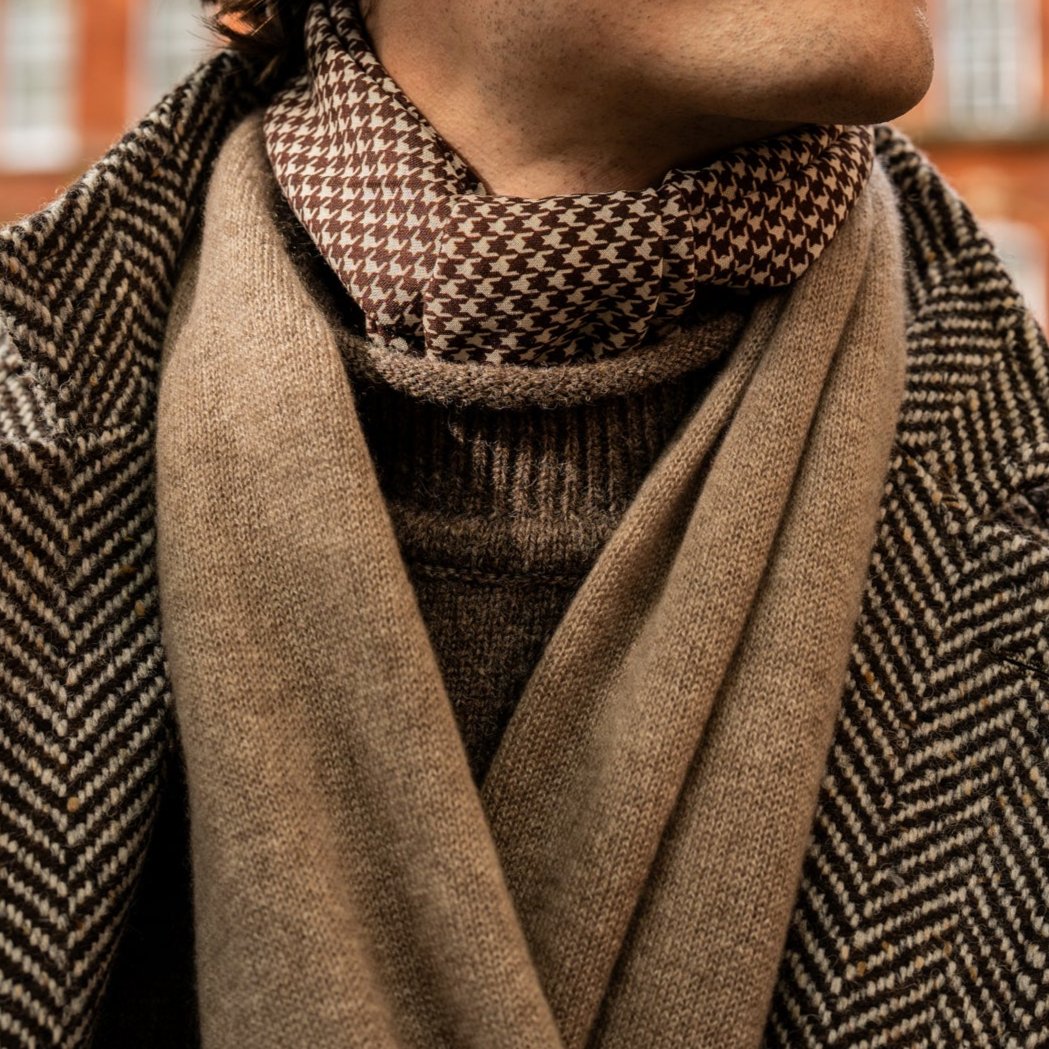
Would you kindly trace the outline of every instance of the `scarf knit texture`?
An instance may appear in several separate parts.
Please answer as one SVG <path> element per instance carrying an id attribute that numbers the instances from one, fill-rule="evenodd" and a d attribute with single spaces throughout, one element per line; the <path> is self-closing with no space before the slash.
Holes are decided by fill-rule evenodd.
<path id="1" fill-rule="evenodd" d="M 267 150 L 284 194 L 319 249 L 365 314 L 369 336 L 390 349 L 462 362 L 549 364 L 609 356 L 664 335 L 688 312 L 699 286 L 772 289 L 791 286 L 826 249 L 870 174 L 874 140 L 866 127 L 808 126 L 739 149 L 698 170 L 670 169 L 658 185 L 640 190 L 527 199 L 489 194 L 480 180 L 387 74 L 373 51 L 353 0 L 314 0 L 307 17 L 307 71 L 278 94 L 266 112 Z"/>
<path id="2" fill-rule="evenodd" d="M 334 322 L 291 261 L 277 223 L 258 119 L 233 132 L 213 176 L 200 252 L 180 284 L 162 366 L 157 433 L 158 560 L 164 629 L 191 802 L 197 976 L 204 1047 L 250 1045 L 524 1047 L 757 1046 L 762 1036 L 840 695 L 904 383 L 902 267 L 892 192 L 878 170 L 837 235 L 791 291 L 762 297 L 736 341 L 714 338 L 706 325 L 680 333 L 698 366 L 720 365 L 645 477 L 556 626 L 482 770 L 471 763 L 361 427 L 343 347 L 361 338 Z M 470 366 L 435 361 L 435 375 Z"/>

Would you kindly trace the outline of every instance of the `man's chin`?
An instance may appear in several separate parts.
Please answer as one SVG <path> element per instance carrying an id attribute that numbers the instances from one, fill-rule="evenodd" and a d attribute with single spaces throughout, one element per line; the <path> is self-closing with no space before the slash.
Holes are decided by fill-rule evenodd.
<path id="1" fill-rule="evenodd" d="M 874 124 L 893 120 L 914 108 L 926 94 L 931 84 L 933 69 L 933 59 L 931 50 L 926 54 L 916 55 L 913 62 L 896 64 L 895 68 L 875 67 L 869 77 L 854 71 L 836 81 L 830 78 L 818 85 L 800 85 L 793 91 L 787 89 L 742 116 L 750 120 L 799 124 Z"/>
<path id="2" fill-rule="evenodd" d="M 931 86 L 934 64 L 932 37 L 923 6 L 911 6 L 906 15 L 885 16 L 883 24 L 871 24 L 871 13 L 836 16 L 833 22 L 800 28 L 796 36 L 776 46 L 767 41 L 760 63 L 752 47 L 742 59 L 732 61 L 732 70 L 717 87 L 723 109 L 712 106 L 707 110 L 750 121 L 834 124 L 872 124 L 896 119 L 919 103 Z M 708 85 L 696 85 L 698 94 L 708 89 Z"/>

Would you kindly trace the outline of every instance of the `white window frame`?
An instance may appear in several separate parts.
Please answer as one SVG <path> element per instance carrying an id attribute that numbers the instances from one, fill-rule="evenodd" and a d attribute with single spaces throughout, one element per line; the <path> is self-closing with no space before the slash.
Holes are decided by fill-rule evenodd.
<path id="1" fill-rule="evenodd" d="M 0 0 L 0 169 L 9 172 L 49 171 L 66 169 L 75 162 L 79 145 L 76 117 L 77 59 L 77 6 L 74 0 Z M 36 94 L 28 86 L 34 80 L 45 88 Z M 41 110 L 38 120 L 33 110 Z"/>
<path id="2" fill-rule="evenodd" d="M 133 7 L 131 15 L 131 59 L 127 101 L 129 122 L 134 122 L 150 110 L 185 75 L 207 56 L 212 46 L 203 22 L 204 6 L 197 0 L 142 0 Z M 156 67 L 159 62 L 163 71 L 158 73 Z"/>
<path id="3" fill-rule="evenodd" d="M 1040 0 L 942 0 L 941 48 L 944 59 L 946 90 L 946 114 L 951 124 L 987 131 L 1009 131 L 1036 119 L 1041 108 L 1042 92 L 1042 10 Z"/>

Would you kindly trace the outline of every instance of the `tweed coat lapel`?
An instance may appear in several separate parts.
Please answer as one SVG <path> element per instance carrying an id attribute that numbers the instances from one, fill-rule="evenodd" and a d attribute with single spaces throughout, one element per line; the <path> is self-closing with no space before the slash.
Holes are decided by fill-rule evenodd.
<path id="1" fill-rule="evenodd" d="M 231 124 L 255 98 L 253 68 L 226 52 L 210 61 L 164 100 L 54 204 L 20 224 L 0 231 L 0 307 L 12 346 L 4 353 L 2 431 L 0 435 L 0 632 L 0 765 L 4 802 L 0 823 L 5 860 L 0 927 L 0 1014 L 6 1021 L 2 1044 L 71 1046 L 84 1045 L 148 843 L 172 732 L 170 687 L 160 640 L 153 549 L 153 418 L 160 347 L 178 259 L 199 203 L 212 159 Z"/>
<path id="2" fill-rule="evenodd" d="M 767 1047 L 863 1045 L 1010 1047 L 1049 1045 L 1045 1008 L 1049 975 L 1049 676 L 1049 356 L 1044 335 L 1025 309 L 1008 275 L 966 208 L 902 137 L 883 128 L 879 144 L 881 158 L 896 181 L 910 249 L 910 369 L 893 464 L 843 703 L 766 1036 Z"/>
<path id="3" fill-rule="evenodd" d="M 1044 1007 L 1049 951 L 1049 755 L 1049 520 L 1049 352 L 1005 273 L 964 207 L 901 134 L 878 129 L 879 157 L 897 187 L 909 245 L 910 340 L 908 386 L 838 724 L 766 1036 L 768 1047 L 880 1044 L 1001 1047 L 1049 1045 Z M 197 71 L 50 208 L 0 233 L 0 304 L 11 338 L 0 357 L 0 835 L 4 850 L 0 951 L 0 1011 L 6 1044 L 85 1046 L 148 846 L 172 735 L 170 686 L 158 627 L 154 545 L 152 440 L 156 373 L 173 279 L 216 152 L 227 130 L 257 99 L 252 66 L 224 52 Z"/>

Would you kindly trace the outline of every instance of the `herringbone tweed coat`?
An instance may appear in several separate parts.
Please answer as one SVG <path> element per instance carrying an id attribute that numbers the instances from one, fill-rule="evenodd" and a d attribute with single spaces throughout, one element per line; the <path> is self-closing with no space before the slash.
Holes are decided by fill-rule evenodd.
<path id="1" fill-rule="evenodd" d="M 877 153 L 897 188 L 908 242 L 909 343 L 907 388 L 841 709 L 767 1032 L 768 1047 L 968 1046 L 992 1049 L 1049 1046 L 1049 390 L 1046 341 L 966 209 L 899 132 L 880 127 Z M 172 698 L 157 616 L 152 449 L 158 360 L 172 285 L 218 147 L 231 124 L 259 100 L 247 61 L 225 52 L 203 66 L 50 208 L 0 233 L 0 305 L 10 331 L 0 373 L 0 1046 L 85 1046 L 147 850 L 173 736 Z"/>

